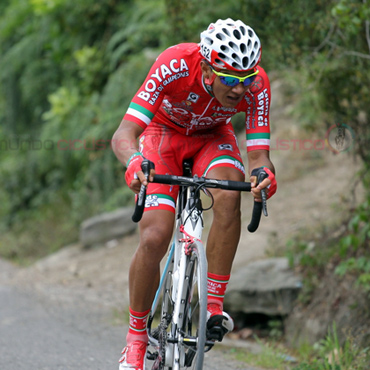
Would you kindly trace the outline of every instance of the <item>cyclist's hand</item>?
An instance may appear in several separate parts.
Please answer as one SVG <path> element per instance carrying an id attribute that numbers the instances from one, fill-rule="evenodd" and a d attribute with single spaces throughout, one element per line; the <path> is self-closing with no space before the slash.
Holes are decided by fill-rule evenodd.
<path id="1" fill-rule="evenodd" d="M 277 184 L 275 176 L 271 170 L 270 170 L 266 167 L 260 167 L 252 170 L 251 174 L 250 181 L 252 184 L 252 189 L 251 191 L 256 201 L 261 201 L 261 189 L 266 189 L 267 199 L 269 198 L 276 192 L 277 188 Z M 261 183 L 257 184 L 257 178 L 261 171 L 265 171 L 267 173 L 268 177 L 264 179 Z"/>
<path id="2" fill-rule="evenodd" d="M 126 171 L 125 175 L 125 179 L 127 184 L 134 193 L 139 193 L 142 184 L 146 186 L 148 183 L 148 181 L 142 170 L 141 165 L 144 159 L 144 157 L 139 153 L 134 153 L 137 155 L 133 155 L 128 162 Z M 154 164 L 152 164 L 149 175 L 149 181 L 153 181 L 153 179 L 155 172 L 154 168 Z"/>

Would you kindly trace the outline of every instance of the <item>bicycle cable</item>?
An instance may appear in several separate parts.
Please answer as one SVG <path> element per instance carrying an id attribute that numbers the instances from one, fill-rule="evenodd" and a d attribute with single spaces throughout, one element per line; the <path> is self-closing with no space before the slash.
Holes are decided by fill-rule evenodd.
<path id="1" fill-rule="evenodd" d="M 208 191 L 206 186 L 202 185 L 199 186 L 199 187 L 207 197 L 211 198 L 211 205 L 207 208 L 202 208 L 202 211 L 207 211 L 214 207 L 214 198 L 213 194 L 209 191 Z"/>
<path id="2" fill-rule="evenodd" d="M 207 211 L 213 207 L 214 203 L 214 198 L 212 194 L 210 192 L 206 191 L 206 185 L 204 184 L 198 184 L 195 190 L 195 193 L 197 193 L 201 190 L 208 196 L 212 199 L 211 206 L 207 208 L 202 208 L 201 210 L 202 212 Z M 184 222 L 184 224 L 186 223 L 189 218 L 197 208 L 197 205 L 195 204 L 189 209 L 189 213 Z M 203 224 L 203 218 L 202 220 L 202 226 Z"/>

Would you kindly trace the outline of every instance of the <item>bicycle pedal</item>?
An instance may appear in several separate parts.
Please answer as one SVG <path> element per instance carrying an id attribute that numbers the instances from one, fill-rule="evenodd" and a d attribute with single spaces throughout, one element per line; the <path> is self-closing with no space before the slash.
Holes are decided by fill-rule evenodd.
<path id="1" fill-rule="evenodd" d="M 216 340 L 220 342 L 223 340 L 224 335 L 229 331 L 224 328 L 219 326 L 213 326 L 211 329 L 207 330 L 207 340 L 215 341 Z"/>
<path id="2" fill-rule="evenodd" d="M 158 356 L 158 352 L 150 353 L 152 352 L 147 351 L 146 357 L 148 360 L 152 360 L 152 361 L 156 360 Z"/>
<path id="3" fill-rule="evenodd" d="M 210 351 L 213 347 L 215 344 L 215 340 L 211 340 L 207 339 L 207 342 L 206 340 L 204 351 L 205 353 Z"/>
<path id="4" fill-rule="evenodd" d="M 215 315 L 209 318 L 207 322 L 207 339 L 212 340 L 216 340 L 220 342 L 224 339 L 223 338 L 227 333 L 232 331 L 234 327 L 233 321 L 231 317 L 226 313 L 221 314 L 223 315 Z"/>

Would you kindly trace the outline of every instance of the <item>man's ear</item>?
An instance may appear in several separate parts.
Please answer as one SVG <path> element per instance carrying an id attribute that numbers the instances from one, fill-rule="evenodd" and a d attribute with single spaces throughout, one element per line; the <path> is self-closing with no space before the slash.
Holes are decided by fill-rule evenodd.
<path id="1" fill-rule="evenodd" d="M 200 63 L 200 65 L 202 72 L 204 78 L 206 79 L 210 79 L 211 77 L 212 71 L 209 65 L 203 60 Z"/>
<path id="2" fill-rule="evenodd" d="M 210 66 L 206 62 L 202 60 L 200 63 L 200 65 L 205 84 L 210 85 L 214 82 L 215 76 Z"/>

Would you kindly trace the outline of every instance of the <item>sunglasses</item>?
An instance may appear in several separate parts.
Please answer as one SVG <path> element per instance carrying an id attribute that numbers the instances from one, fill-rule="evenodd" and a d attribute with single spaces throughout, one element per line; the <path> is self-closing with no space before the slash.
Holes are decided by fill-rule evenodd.
<path id="1" fill-rule="evenodd" d="M 225 73 L 218 72 L 211 67 L 212 71 L 219 77 L 221 82 L 225 85 L 231 87 L 237 86 L 239 83 L 243 83 L 244 87 L 249 85 L 255 80 L 256 76 L 259 72 L 259 70 L 256 70 L 251 74 L 244 77 L 240 77 L 228 74 L 223 74 Z"/>

